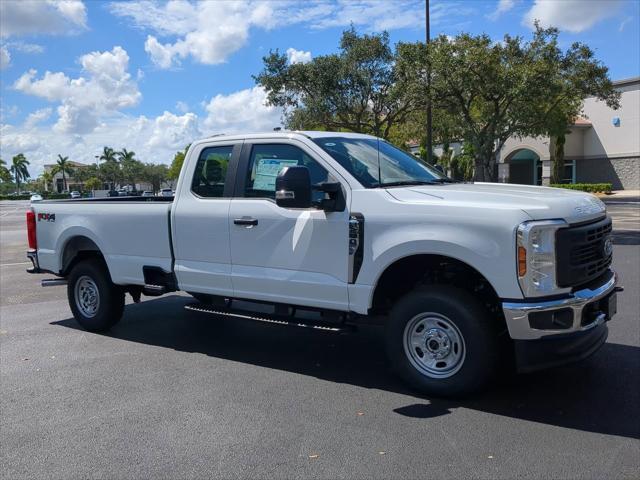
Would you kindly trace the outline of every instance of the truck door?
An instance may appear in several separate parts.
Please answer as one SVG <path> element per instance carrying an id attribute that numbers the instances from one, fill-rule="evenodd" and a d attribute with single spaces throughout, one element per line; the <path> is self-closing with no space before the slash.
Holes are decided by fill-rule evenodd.
<path id="1" fill-rule="evenodd" d="M 220 295 L 232 296 L 231 271 L 228 216 L 236 168 L 242 145 L 237 142 L 196 145 L 194 151 L 188 154 L 196 156 L 197 160 L 184 163 L 188 170 L 183 169 L 181 182 L 172 222 L 175 262 L 174 270 L 181 290 Z"/>
<path id="2" fill-rule="evenodd" d="M 235 297 L 348 311 L 348 212 L 326 212 L 317 208 L 301 209 L 280 208 L 275 201 L 275 177 L 280 169 L 292 165 L 305 165 L 310 171 L 312 184 L 337 180 L 336 174 L 303 143 L 293 139 L 245 142 L 240 159 L 234 197 L 231 201 L 229 216 L 233 288 Z M 315 196 L 325 196 L 320 191 Z"/>

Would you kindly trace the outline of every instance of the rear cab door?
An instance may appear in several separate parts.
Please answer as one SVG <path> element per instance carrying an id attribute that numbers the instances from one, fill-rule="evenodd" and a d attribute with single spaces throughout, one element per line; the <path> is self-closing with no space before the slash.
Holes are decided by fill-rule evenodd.
<path id="1" fill-rule="evenodd" d="M 174 270 L 180 290 L 233 297 L 233 290 L 231 280 L 231 266 L 228 217 L 236 170 L 242 147 L 242 140 L 220 140 L 213 142 L 205 142 L 196 144 L 190 149 L 182 171 L 172 218 L 172 233 L 175 262 Z"/>
<path id="2" fill-rule="evenodd" d="M 271 139 L 245 139 L 238 166 L 234 197 L 231 201 L 229 213 L 229 227 L 234 297 L 347 311 L 349 307 L 348 296 L 349 208 L 341 212 L 326 212 L 314 207 L 306 209 L 291 209 L 279 207 L 275 201 L 275 177 L 280 169 L 292 165 L 303 165 L 309 169 L 312 183 L 341 181 L 348 205 L 350 192 L 346 183 L 332 167 L 303 142 L 294 138 L 279 137 Z M 317 191 L 315 201 L 324 194 Z"/>

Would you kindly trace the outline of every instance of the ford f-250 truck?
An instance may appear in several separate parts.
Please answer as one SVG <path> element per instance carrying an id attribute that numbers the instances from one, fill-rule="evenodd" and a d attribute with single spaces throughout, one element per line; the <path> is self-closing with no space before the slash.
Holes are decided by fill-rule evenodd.
<path id="1" fill-rule="evenodd" d="M 339 331 L 362 322 L 383 322 L 389 358 L 398 373 L 414 387 L 429 394 L 456 395 L 474 391 L 490 381 L 507 354 L 522 372 L 583 358 L 597 350 L 607 339 L 607 322 L 616 312 L 617 275 L 610 269 L 612 258 L 611 221 L 602 202 L 592 195 L 554 188 L 503 184 L 453 182 L 435 169 L 381 139 L 361 134 L 286 131 L 251 135 L 217 136 L 196 142 L 190 147 L 173 197 L 88 199 L 39 202 L 27 213 L 30 273 L 50 272 L 60 277 L 42 283 L 67 283 L 69 305 L 77 321 L 89 331 L 103 331 L 113 326 L 122 316 L 127 292 L 138 302 L 141 295 L 158 295 L 179 290 L 191 293 L 198 301 L 186 307 L 205 312 Z M 238 300 L 272 304 L 272 313 L 248 312 Z"/>

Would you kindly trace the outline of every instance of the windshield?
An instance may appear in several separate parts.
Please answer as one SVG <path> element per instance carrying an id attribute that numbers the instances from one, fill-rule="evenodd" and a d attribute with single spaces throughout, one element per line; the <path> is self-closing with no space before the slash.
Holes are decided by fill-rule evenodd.
<path id="1" fill-rule="evenodd" d="M 320 137 L 313 140 L 318 145 L 360 182 L 364 187 L 369 188 L 404 185 L 431 184 L 450 182 L 448 178 L 435 169 L 413 156 L 380 139 L 371 138 Z"/>

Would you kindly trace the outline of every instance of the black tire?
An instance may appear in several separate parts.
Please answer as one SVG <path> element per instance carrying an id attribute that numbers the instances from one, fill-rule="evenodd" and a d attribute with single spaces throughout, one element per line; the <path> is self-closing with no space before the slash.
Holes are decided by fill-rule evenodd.
<path id="1" fill-rule="evenodd" d="M 112 283 L 107 267 L 102 260 L 95 258 L 81 261 L 74 266 L 68 278 L 67 292 L 69 304 L 75 318 L 82 327 L 91 332 L 100 332 L 108 330 L 120 320 L 123 314 L 125 299 L 125 293 L 123 288 Z M 83 292 L 90 297 L 84 304 L 82 300 L 76 301 L 76 293 L 81 296 Z M 91 300 L 94 291 L 99 302 L 95 303 Z M 91 308 L 95 308 L 95 313 L 91 314 Z"/>
<path id="2" fill-rule="evenodd" d="M 473 295 L 459 288 L 448 286 L 429 285 L 420 287 L 401 298 L 391 310 L 386 333 L 387 353 L 396 371 L 410 386 L 425 394 L 446 397 L 458 397 L 472 393 L 486 386 L 497 371 L 500 354 L 497 325 L 497 320 L 491 318 L 487 310 Z M 437 355 L 445 355 L 442 362 L 437 360 Z M 425 366 L 426 362 L 435 362 L 435 365 Z M 421 316 L 424 312 L 434 314 Z M 437 342 L 427 345 L 432 339 Z M 433 371 L 446 368 L 450 370 Z"/>

